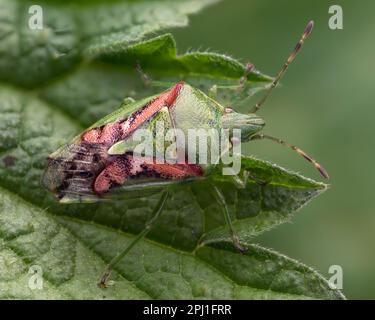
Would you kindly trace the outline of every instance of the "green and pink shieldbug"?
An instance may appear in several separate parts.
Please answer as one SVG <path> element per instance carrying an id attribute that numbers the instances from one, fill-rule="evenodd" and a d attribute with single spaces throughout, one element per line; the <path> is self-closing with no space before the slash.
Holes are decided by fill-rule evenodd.
<path id="1" fill-rule="evenodd" d="M 100 286 L 105 287 L 113 266 L 124 257 L 127 253 L 150 229 L 153 223 L 161 213 L 169 194 L 169 187 L 174 184 L 186 183 L 198 179 L 205 179 L 209 177 L 212 167 L 220 166 L 221 162 L 205 165 L 190 162 L 188 155 L 184 154 L 184 161 L 175 163 L 160 163 L 154 158 L 149 161 L 134 154 L 132 138 L 141 129 L 147 129 L 157 136 L 157 122 L 163 121 L 163 127 L 184 132 L 201 129 L 238 130 L 241 134 L 241 141 L 232 140 L 229 144 L 229 148 L 238 143 L 262 139 L 269 139 L 292 149 L 314 165 L 324 178 L 328 178 L 328 174 L 322 166 L 300 149 L 281 140 L 261 133 L 265 123 L 256 113 L 262 106 L 273 89 L 282 77 L 313 28 L 312 20 L 307 26 L 300 40 L 263 97 L 248 114 L 238 113 L 231 108 L 225 107 L 201 91 L 182 81 L 156 96 L 125 104 L 120 109 L 100 120 L 68 143 L 49 156 L 47 168 L 43 177 L 43 185 L 55 194 L 61 203 L 92 202 L 123 197 L 142 197 L 150 193 L 161 192 L 161 197 L 153 212 L 153 216 L 144 229 L 127 248 L 110 262 L 100 281 Z M 239 250 L 243 250 L 232 224 L 222 192 L 215 184 L 211 184 L 217 199 L 221 204 L 227 225 L 234 244 Z M 253 179 L 258 183 L 262 183 L 249 172 L 240 177 L 233 175 L 234 185 L 239 188 L 245 184 L 245 179 Z M 250 66 L 247 72 L 251 72 Z"/>

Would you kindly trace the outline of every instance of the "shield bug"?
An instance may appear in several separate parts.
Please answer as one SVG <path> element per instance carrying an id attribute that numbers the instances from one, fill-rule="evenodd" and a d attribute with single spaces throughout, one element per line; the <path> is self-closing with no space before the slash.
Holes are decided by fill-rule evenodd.
<path id="1" fill-rule="evenodd" d="M 279 139 L 262 133 L 265 122 L 256 114 L 284 74 L 313 28 L 313 21 L 307 25 L 301 38 L 264 95 L 248 114 L 238 113 L 231 108 L 227 108 L 197 89 L 184 82 L 180 82 L 158 95 L 141 100 L 126 103 L 118 110 L 100 120 L 64 146 L 49 156 L 48 165 L 43 177 L 43 185 L 55 194 L 61 203 L 92 202 L 119 197 L 136 197 L 145 196 L 149 193 L 162 192 L 161 197 L 153 212 L 153 216 L 144 229 L 123 252 L 116 256 L 109 264 L 100 281 L 100 286 L 105 287 L 113 266 L 122 259 L 139 240 L 146 235 L 162 211 L 169 194 L 169 185 L 207 178 L 210 174 L 210 169 L 221 164 L 220 159 L 206 163 L 197 163 L 195 156 L 189 149 L 179 147 L 177 141 L 178 133 L 185 135 L 190 132 L 204 129 L 210 132 L 210 153 L 214 144 L 215 132 L 221 132 L 215 136 L 221 138 L 224 131 L 229 133 L 226 142 L 221 144 L 220 152 L 232 149 L 243 142 L 262 139 L 268 139 L 290 148 L 312 163 L 324 178 L 329 178 L 324 168 L 302 150 Z M 244 250 L 233 227 L 224 196 L 218 186 L 212 183 L 212 189 L 223 210 L 226 223 L 234 244 L 240 251 Z M 150 133 L 149 146 L 152 152 L 145 155 L 134 151 L 140 146 L 136 135 L 144 131 Z M 241 177 L 233 174 L 233 180 L 238 187 L 244 186 L 248 178 L 263 183 L 246 171 Z M 160 138 L 160 132 L 166 129 L 175 134 L 167 141 Z M 246 73 L 252 72 L 252 65 L 248 64 Z M 246 76 L 241 78 L 239 87 L 244 84 Z M 235 137 L 232 133 L 236 130 L 241 134 Z M 166 158 L 161 159 L 160 155 Z"/>

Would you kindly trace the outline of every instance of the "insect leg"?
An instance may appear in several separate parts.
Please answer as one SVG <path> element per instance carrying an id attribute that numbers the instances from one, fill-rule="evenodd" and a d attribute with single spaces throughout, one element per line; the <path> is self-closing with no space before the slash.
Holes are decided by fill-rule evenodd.
<path id="1" fill-rule="evenodd" d="M 227 226 L 229 230 L 230 235 L 232 239 L 233 245 L 242 253 L 246 251 L 246 247 L 245 249 L 240 243 L 239 237 L 238 236 L 234 229 L 230 215 L 225 199 L 225 198 L 221 191 L 217 186 L 213 185 L 213 189 L 215 193 L 216 198 L 220 204 L 223 210 L 225 221 Z"/>
<path id="2" fill-rule="evenodd" d="M 246 186 L 249 179 L 253 180 L 254 182 L 260 186 L 264 186 L 267 185 L 268 182 L 258 178 L 249 171 L 248 170 L 244 170 L 242 176 L 242 177 L 238 175 L 233 175 L 232 178 L 233 181 L 236 186 L 240 189 L 244 189 Z"/>
<path id="3" fill-rule="evenodd" d="M 125 97 L 127 98 L 123 99 L 122 104 L 124 106 L 135 102 L 136 100 L 133 98 L 129 96 L 130 97 Z"/>
<path id="4" fill-rule="evenodd" d="M 135 67 L 136 70 L 138 74 L 139 74 L 142 81 L 146 87 L 160 87 L 167 88 L 172 86 L 176 83 L 175 82 L 161 81 L 157 81 L 152 79 L 148 74 L 144 72 L 140 64 L 141 63 L 137 63 Z"/>
<path id="5" fill-rule="evenodd" d="M 219 84 L 221 85 L 216 84 L 212 86 L 208 89 L 208 95 L 211 99 L 216 100 L 218 100 L 219 92 L 223 91 L 224 92 L 232 92 L 230 93 L 234 95 L 234 101 L 236 101 L 235 105 L 236 104 L 242 103 L 242 101 L 244 101 L 250 98 L 253 94 L 249 92 L 245 94 L 245 98 L 243 92 L 246 88 L 247 83 L 246 82 L 249 74 L 253 71 L 254 67 L 252 63 L 247 63 L 244 72 L 243 76 L 240 78 L 238 83 L 236 84 L 229 84 L 231 85 Z"/>
<path id="6" fill-rule="evenodd" d="M 113 268 L 118 262 L 122 260 L 131 249 L 150 231 L 154 223 L 156 222 L 162 211 L 169 195 L 168 189 L 163 192 L 163 193 L 152 213 L 152 217 L 147 223 L 143 231 L 137 235 L 135 239 L 121 252 L 110 261 L 105 270 L 100 280 L 99 285 L 102 288 L 106 288 L 109 279 Z"/>
<path id="7" fill-rule="evenodd" d="M 214 100 L 217 100 L 217 91 L 218 87 L 217 85 L 213 85 L 213 86 L 209 88 L 208 92 L 208 96 Z"/>
<path id="8" fill-rule="evenodd" d="M 252 72 L 254 68 L 253 64 L 249 63 L 247 63 L 245 67 L 244 73 L 242 77 L 240 79 L 238 84 L 226 85 L 214 85 L 208 89 L 208 96 L 215 100 L 217 100 L 217 94 L 220 89 L 237 91 L 239 93 L 245 88 L 248 75 Z"/>

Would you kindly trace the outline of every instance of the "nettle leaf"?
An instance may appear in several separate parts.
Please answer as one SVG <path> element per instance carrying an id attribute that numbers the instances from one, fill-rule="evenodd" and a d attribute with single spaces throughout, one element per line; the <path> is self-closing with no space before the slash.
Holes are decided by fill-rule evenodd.
<path id="1" fill-rule="evenodd" d="M 63 9 L 59 10 L 53 6 L 43 5 L 43 20 L 44 26 L 42 30 L 32 30 L 29 26 L 29 18 L 30 20 L 29 7 L 35 3 L 27 1 L 0 0 L 0 37 L 1 41 L 0 52 L 0 80 L 28 87 L 33 87 L 57 76 L 69 69 L 78 62 L 79 56 L 80 36 L 75 18 Z"/>
<path id="2" fill-rule="evenodd" d="M 108 261 L 138 233 L 142 230 L 157 200 L 157 196 L 126 201 L 85 205 L 59 205 L 40 185 L 39 181 L 44 168 L 44 158 L 57 146 L 83 128 L 53 106 L 42 101 L 31 94 L 11 88 L 2 87 L 0 93 L 0 119 L 2 124 L 0 168 L 1 186 L 0 234 L 2 247 L 1 297 L 56 298 L 118 298 L 297 298 L 342 298 L 339 291 L 331 290 L 325 280 L 314 271 L 293 260 L 249 243 L 248 238 L 290 218 L 292 212 L 325 188 L 323 184 L 317 183 L 263 161 L 247 158 L 242 159 L 243 169 L 250 169 L 259 177 L 269 182 L 267 186 L 261 188 L 250 181 L 245 189 L 238 190 L 220 175 L 212 176 L 223 189 L 235 217 L 235 224 L 249 249 L 244 255 L 234 251 L 223 230 L 223 219 L 207 190 L 206 181 L 174 189 L 165 211 L 147 240 L 142 241 L 116 268 L 115 285 L 103 293 L 96 285 L 100 271 Z M 27 284 L 28 268 L 33 265 L 41 265 L 44 271 L 45 286 L 43 290 L 30 290 Z M 202 246 L 201 239 L 208 244 Z"/>
<path id="3" fill-rule="evenodd" d="M 254 245 L 249 246 L 249 252 L 241 256 L 226 242 L 198 248 L 195 255 L 147 240 L 141 242 L 118 266 L 119 273 L 113 275 L 116 284 L 103 291 L 96 286 L 97 276 L 111 257 L 132 239 L 131 235 L 91 223 L 65 218 L 54 218 L 39 208 L 21 199 L 13 193 L 0 188 L 0 237 L 1 269 L 0 298 L 77 299 L 103 298 L 116 299 L 138 299 L 157 298 L 162 299 L 195 298 L 230 299 L 278 299 L 339 298 L 340 294 L 329 289 L 325 280 L 311 269 L 297 262 L 273 252 Z M 28 272 L 30 265 L 39 265 L 43 267 L 43 290 L 31 290 L 28 286 L 30 279 Z"/>
<path id="4" fill-rule="evenodd" d="M 53 1 L 45 0 L 37 1 L 43 12 L 43 30 L 32 29 L 28 26 L 31 15 L 28 10 L 36 2 L 28 0 L 0 0 L 0 38 L 2 42 L 0 50 L 0 79 L 28 87 L 34 87 L 68 71 L 84 59 L 88 58 L 96 52 L 115 46 L 120 42 L 122 46 L 131 44 L 141 40 L 149 35 L 167 28 L 187 26 L 188 20 L 188 15 L 197 12 L 208 5 L 218 2 L 218 0 L 162 0 L 152 1 L 148 0 L 128 1 L 121 0 L 105 1 L 65 1 L 57 0 Z"/>
<path id="5" fill-rule="evenodd" d="M 169 34 L 150 37 L 153 32 L 169 27 L 186 25 L 188 15 L 215 1 L 87 1 L 39 1 L 43 8 L 45 25 L 43 30 L 29 30 L 27 25 L 29 1 L 0 0 L 0 34 L 3 44 L 0 51 L 0 298 L 99 299 L 105 298 L 124 299 L 162 298 L 279 299 L 343 299 L 341 292 L 330 288 L 326 280 L 313 270 L 280 254 L 253 244 L 254 236 L 290 219 L 294 211 L 326 189 L 325 185 L 303 177 L 267 162 L 243 156 L 241 170 L 248 170 L 267 183 L 262 187 L 250 179 L 245 188 L 239 189 L 218 171 L 211 176 L 225 194 L 235 226 L 248 250 L 245 254 L 238 253 L 231 245 L 219 207 L 215 202 L 207 180 L 175 187 L 164 211 L 154 229 L 115 268 L 115 285 L 105 290 L 99 289 L 96 284 L 105 264 L 143 229 L 159 196 L 94 204 L 61 205 L 39 184 L 48 155 L 94 122 L 117 108 L 126 97 L 144 98 L 165 89 L 145 86 L 133 67 L 137 62 L 153 79 L 173 82 L 182 79 L 206 91 L 214 84 L 237 86 L 245 71 L 245 66 L 233 58 L 215 53 L 195 52 L 178 55 L 173 37 Z M 268 86 L 271 78 L 256 72 L 249 74 L 241 94 L 247 96 Z M 29 286 L 32 266 L 41 266 L 43 273 L 43 290 L 33 290 Z M 232 102 L 238 91 L 229 89 L 218 92 L 222 103 Z"/>
<path id="6" fill-rule="evenodd" d="M 159 75 L 162 71 L 163 77 L 167 74 L 176 75 L 191 75 L 216 77 L 220 78 L 237 79 L 244 75 L 244 65 L 231 57 L 220 54 L 209 52 L 190 52 L 182 55 L 178 55 L 175 41 L 171 34 L 166 34 L 133 44 L 129 44 L 125 42 L 119 43 L 106 48 L 97 54 L 96 58 L 102 61 L 111 63 L 131 65 L 138 63 L 144 68 L 149 70 Z M 248 74 L 248 80 L 253 80 L 259 82 L 268 82 L 271 78 L 254 71 Z"/>
<path id="7" fill-rule="evenodd" d="M 289 221 L 293 213 L 327 188 L 325 184 L 316 182 L 310 179 L 305 178 L 300 175 L 286 170 L 271 163 L 243 156 L 241 162 L 241 171 L 246 170 L 266 185 L 263 185 L 253 180 L 249 179 L 245 188 L 242 189 L 234 188 L 232 183 L 227 176 L 222 176 L 219 171 L 214 178 L 220 186 L 226 197 L 227 204 L 231 212 L 234 226 L 242 241 L 251 242 L 253 237 L 281 223 Z M 203 201 L 198 196 L 197 200 L 205 209 L 206 217 L 206 224 L 212 223 L 215 227 L 207 229 L 201 240 L 206 243 L 220 239 L 225 240 L 230 240 L 227 229 L 225 227 L 224 220 L 220 220 L 220 227 L 218 224 L 218 217 L 217 212 L 220 212 L 220 207 L 215 202 L 213 197 L 206 194 Z"/>
<path id="8" fill-rule="evenodd" d="M 91 63 L 83 66 L 75 72 L 67 76 L 63 81 L 59 81 L 47 87 L 41 94 L 44 99 L 64 110 L 70 115 L 80 120 L 85 126 L 89 126 L 98 119 L 117 109 L 125 97 L 131 97 L 135 99 L 143 98 L 163 91 L 167 87 L 159 87 L 145 86 L 140 76 L 135 70 L 135 64 L 141 65 L 143 70 L 151 75 L 153 79 L 172 84 L 182 79 L 206 92 L 214 85 L 238 86 L 239 80 L 245 73 L 245 68 L 243 64 L 228 56 L 215 53 L 192 52 L 181 55 L 177 54 L 176 44 L 171 34 L 166 34 L 131 45 L 123 44 L 115 48 L 108 48 L 104 51 Z M 256 70 L 248 75 L 248 80 L 241 93 L 247 96 L 267 86 L 272 78 L 262 74 Z M 223 104 L 235 104 L 234 97 L 239 98 L 238 90 L 232 89 L 218 90 L 218 97 Z"/>

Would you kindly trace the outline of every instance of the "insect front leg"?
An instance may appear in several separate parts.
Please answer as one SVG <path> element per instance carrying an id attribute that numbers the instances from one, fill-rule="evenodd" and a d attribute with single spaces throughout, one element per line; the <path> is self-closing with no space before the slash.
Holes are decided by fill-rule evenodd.
<path id="1" fill-rule="evenodd" d="M 254 67 L 252 63 L 247 63 L 244 72 L 243 76 L 239 79 L 238 83 L 230 84 L 216 84 L 212 86 L 208 89 L 208 95 L 211 99 L 216 100 L 220 100 L 220 96 L 227 96 L 228 100 L 228 93 L 231 101 L 231 105 L 227 105 L 227 109 L 232 109 L 232 103 L 237 104 L 241 104 L 248 99 L 254 94 L 247 90 L 246 91 L 248 75 L 253 71 Z"/>
<path id="2" fill-rule="evenodd" d="M 125 249 L 112 259 L 105 269 L 98 285 L 102 288 L 106 288 L 108 285 L 108 281 L 110 277 L 112 270 L 117 263 L 121 261 L 132 248 L 150 231 L 152 227 L 159 217 L 162 212 L 169 194 L 168 189 L 164 191 L 152 213 L 152 217 L 147 223 L 143 231 L 136 236 L 136 237 Z"/>
<path id="3" fill-rule="evenodd" d="M 247 251 L 247 249 L 243 247 L 240 243 L 240 240 L 237 234 L 234 229 L 230 215 L 226 202 L 225 198 L 223 194 L 219 188 L 217 186 L 213 185 L 213 189 L 215 193 L 215 196 L 221 207 L 222 208 L 226 224 L 230 234 L 233 244 L 239 251 L 243 253 Z"/>
<path id="4" fill-rule="evenodd" d="M 135 67 L 135 68 L 141 79 L 143 83 L 146 87 L 157 87 L 168 88 L 174 85 L 176 83 L 174 82 L 163 81 L 159 81 L 153 80 L 147 73 L 146 74 L 142 68 L 140 63 L 137 63 Z"/>
<path id="5" fill-rule="evenodd" d="M 227 90 L 232 90 L 240 92 L 245 88 L 246 83 L 248 76 L 254 69 L 254 65 L 250 63 L 247 63 L 245 67 L 244 73 L 239 80 L 239 84 L 229 85 L 213 85 L 209 90 L 209 94 L 208 94 L 212 99 L 217 100 L 217 98 L 218 90 L 222 89 Z"/>

